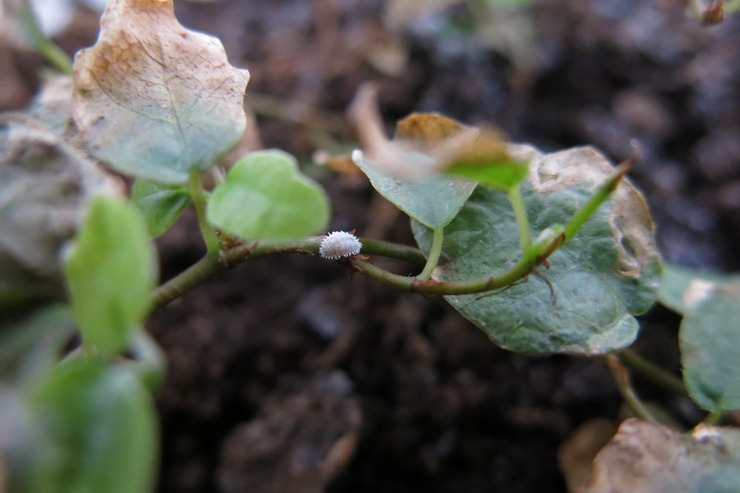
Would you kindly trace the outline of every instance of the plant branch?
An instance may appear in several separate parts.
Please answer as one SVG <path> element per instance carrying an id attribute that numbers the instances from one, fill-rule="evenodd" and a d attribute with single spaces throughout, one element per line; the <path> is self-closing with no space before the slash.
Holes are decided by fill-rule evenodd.
<path id="1" fill-rule="evenodd" d="M 296 252 L 315 256 L 319 256 L 319 248 L 322 237 L 310 237 L 299 240 L 291 240 L 257 241 L 239 244 L 222 251 L 220 255 L 206 255 L 187 269 L 158 287 L 152 294 L 152 308 L 155 310 L 164 306 L 207 281 L 230 269 L 235 267 L 248 260 L 278 253 Z M 366 254 L 372 254 L 404 260 L 420 266 L 426 261 L 423 255 L 418 249 L 411 247 L 378 240 L 360 239 L 363 245 L 362 252 Z"/>
<path id="2" fill-rule="evenodd" d="M 433 239 L 428 258 L 423 270 L 416 278 L 420 280 L 429 280 L 433 271 L 437 265 L 441 254 L 444 236 L 443 231 L 443 227 L 438 228 L 433 230 Z"/>
<path id="3" fill-rule="evenodd" d="M 506 287 L 524 278 L 533 271 L 536 266 L 543 262 L 547 258 L 525 255 L 520 258 L 518 262 L 508 270 L 499 275 L 470 281 L 453 281 L 423 280 L 413 277 L 404 276 L 392 273 L 378 267 L 367 261 L 360 258 L 349 259 L 357 270 L 371 278 L 402 290 L 431 295 L 457 295 L 481 293 Z M 559 238 L 554 241 L 559 242 Z"/>
<path id="4" fill-rule="evenodd" d="M 72 64 L 69 56 L 49 39 L 43 32 L 31 5 L 30 1 L 22 1 L 18 6 L 18 11 L 16 12 L 22 33 L 30 47 L 45 58 L 58 70 L 64 74 L 68 75 L 72 75 Z"/>
<path id="5" fill-rule="evenodd" d="M 639 157 L 637 151 L 633 156 L 619 164 L 609 176 L 603 184 L 592 194 L 584 205 L 577 211 L 569 222 L 565 227 L 565 242 L 571 239 L 583 225 L 609 197 L 611 193 L 615 190 L 623 178 L 635 165 Z"/>
<path id="6" fill-rule="evenodd" d="M 654 383 L 680 395 L 687 395 L 686 389 L 682 381 L 667 371 L 630 350 L 623 350 L 616 353 L 622 364 L 637 373 L 650 380 Z"/>
<path id="7" fill-rule="evenodd" d="M 614 353 L 606 356 L 606 362 L 613 375 L 620 394 L 625 402 L 635 414 L 638 417 L 646 421 L 656 423 L 658 421 L 637 396 L 632 385 L 628 370 L 622 365 L 618 357 Z"/>

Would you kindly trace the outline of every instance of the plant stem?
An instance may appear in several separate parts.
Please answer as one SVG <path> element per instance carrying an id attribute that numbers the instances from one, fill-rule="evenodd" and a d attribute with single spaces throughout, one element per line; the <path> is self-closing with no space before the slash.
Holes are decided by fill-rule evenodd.
<path id="1" fill-rule="evenodd" d="M 726 13 L 732 13 L 740 11 L 740 0 L 731 0 L 724 4 L 724 9 Z"/>
<path id="2" fill-rule="evenodd" d="M 190 170 L 189 189 L 192 202 L 195 208 L 201 233 L 204 239 L 206 246 L 208 255 L 215 256 L 220 250 L 220 244 L 218 238 L 214 229 L 207 221 L 205 217 L 205 212 L 206 200 L 199 171 L 194 168 Z"/>
<path id="3" fill-rule="evenodd" d="M 508 191 L 508 197 L 514 213 L 518 229 L 521 251 L 526 252 L 531 245 L 531 233 L 526 210 L 519 187 L 517 186 Z"/>
<path id="4" fill-rule="evenodd" d="M 632 385 L 629 373 L 626 368 L 622 365 L 618 357 L 614 353 L 606 356 L 606 362 L 614 377 L 619 392 L 625 402 L 635 414 L 639 418 L 653 423 L 658 422 L 651 412 L 649 411 L 636 394 Z"/>
<path id="5" fill-rule="evenodd" d="M 616 189 L 622 179 L 637 161 L 637 156 L 633 157 L 619 164 L 609 176 L 605 182 L 592 194 L 584 205 L 577 211 L 569 222 L 565 227 L 565 242 L 571 239 L 583 225 L 609 197 L 612 192 Z"/>
<path id="6" fill-rule="evenodd" d="M 311 237 L 300 240 L 260 241 L 243 243 L 223 251 L 218 255 L 206 255 L 187 269 L 157 288 L 152 295 L 152 306 L 154 310 L 162 307 L 212 278 L 231 268 L 235 267 L 248 260 L 276 253 L 296 252 L 315 256 L 319 256 L 320 237 Z M 424 264 L 425 259 L 422 253 L 416 248 L 391 243 L 378 240 L 361 239 L 363 246 L 361 251 L 365 254 L 373 254 L 405 260 L 420 266 Z"/>
<path id="7" fill-rule="evenodd" d="M 680 379 L 646 359 L 630 350 L 623 350 L 616 353 L 622 364 L 629 368 L 633 371 L 640 374 L 654 383 L 680 395 L 688 395 L 685 387 Z"/>
<path id="8" fill-rule="evenodd" d="M 440 257 L 442 248 L 444 235 L 443 232 L 443 227 L 438 228 L 433 230 L 433 239 L 428 258 L 423 270 L 417 277 L 418 280 L 426 280 L 430 279 L 433 271 L 437 265 Z"/>
<path id="9" fill-rule="evenodd" d="M 508 270 L 499 275 L 470 281 L 453 281 L 421 280 L 417 278 L 398 275 L 387 271 L 376 266 L 365 260 L 357 258 L 351 259 L 352 264 L 361 272 L 376 280 L 403 290 L 430 295 L 456 295 L 480 293 L 506 287 L 524 278 L 541 262 L 545 260 L 536 258 L 531 255 L 526 255 L 521 257 L 517 263 Z"/>
<path id="10" fill-rule="evenodd" d="M 65 74 L 72 75 L 72 64 L 69 56 L 51 41 L 42 31 L 29 0 L 22 1 L 18 7 L 17 15 L 22 33 L 31 47 L 49 61 L 56 69 Z"/>
<path id="11" fill-rule="evenodd" d="M 703 424 L 708 425 L 715 425 L 719 422 L 723 415 L 725 410 L 721 407 L 719 407 L 713 411 L 703 420 Z"/>

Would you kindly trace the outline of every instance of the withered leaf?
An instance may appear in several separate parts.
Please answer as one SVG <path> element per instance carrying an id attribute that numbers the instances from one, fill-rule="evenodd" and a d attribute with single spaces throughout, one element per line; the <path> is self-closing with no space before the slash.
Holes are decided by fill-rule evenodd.
<path id="1" fill-rule="evenodd" d="M 175 18 L 172 0 L 111 0 L 103 14 L 99 39 L 93 47 L 81 51 L 75 56 L 74 73 L 75 84 L 72 107 L 73 116 L 90 151 L 97 157 L 123 172 L 163 183 L 179 183 L 186 180 L 191 169 L 206 170 L 239 139 L 247 123 L 242 104 L 250 72 L 229 65 L 222 44 L 216 38 L 184 28 Z"/>
<path id="2" fill-rule="evenodd" d="M 65 243 L 72 238 L 92 198 L 98 195 L 119 195 L 123 190 L 118 182 L 98 169 L 95 164 L 85 158 L 77 151 L 63 142 L 60 136 L 38 121 L 25 115 L 8 114 L 0 117 L 0 232 L 0 305 L 9 304 L 27 297 L 60 297 L 62 293 L 61 252 Z"/>
<path id="3" fill-rule="evenodd" d="M 683 493 L 726 493 L 735 492 L 740 481 L 740 431 L 732 428 L 698 425 L 689 437 L 663 425 L 630 419 L 622 424 L 614 438 L 595 458 L 593 472 L 590 483 L 585 487 L 573 490 L 573 493 L 651 493 L 660 492 Z"/>

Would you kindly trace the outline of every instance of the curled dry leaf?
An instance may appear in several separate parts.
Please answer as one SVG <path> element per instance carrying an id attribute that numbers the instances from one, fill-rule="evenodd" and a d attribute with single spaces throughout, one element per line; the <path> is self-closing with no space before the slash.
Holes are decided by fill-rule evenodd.
<path id="1" fill-rule="evenodd" d="M 64 142 L 46 126 L 26 115 L 10 115 L 0 116 L 0 232 L 0 304 L 9 303 L 15 299 L 27 296 L 59 296 L 62 292 L 60 251 L 65 243 L 73 237 L 92 197 L 99 195 L 119 195 L 124 191 L 119 182 L 99 170 L 94 164 Z"/>
<path id="2" fill-rule="evenodd" d="M 740 482 L 740 430 L 731 428 L 700 425 L 688 436 L 663 425 L 630 419 L 622 424 L 614 438 L 594 459 L 592 475 L 588 484 L 572 489 L 572 493 L 653 493 L 660 492 L 683 493 L 708 492 L 716 493 L 737 491 L 737 486 Z"/>
<path id="3" fill-rule="evenodd" d="M 217 38 L 185 29 L 175 18 L 172 0 L 111 0 L 102 16 L 100 37 L 93 47 L 81 51 L 75 56 L 74 73 L 75 83 L 72 110 L 73 116 L 91 152 L 121 171 L 162 183 L 178 183 L 186 181 L 191 169 L 206 170 L 239 139 L 247 123 L 242 104 L 250 72 L 229 65 L 223 46 Z"/>
<path id="4" fill-rule="evenodd" d="M 447 165 L 456 156 L 456 150 L 461 150 L 479 135 L 479 130 L 438 114 L 414 114 L 399 122 L 394 140 L 387 138 L 378 108 L 376 90 L 371 86 L 364 86 L 358 92 L 349 110 L 349 118 L 357 133 L 363 152 L 356 154 L 355 161 L 362 159 L 372 162 L 377 170 L 391 176 L 410 181 L 426 179 L 443 173 Z"/>

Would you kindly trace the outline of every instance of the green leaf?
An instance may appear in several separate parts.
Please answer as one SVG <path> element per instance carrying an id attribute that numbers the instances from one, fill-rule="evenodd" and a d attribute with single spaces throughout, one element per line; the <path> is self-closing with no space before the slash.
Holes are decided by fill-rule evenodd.
<path id="1" fill-rule="evenodd" d="M 74 64 L 74 90 L 72 102 L 72 115 L 89 150 L 98 158 L 125 173 L 163 183 L 185 183 L 192 168 L 201 171 L 209 169 L 217 159 L 235 144 L 243 133 L 246 123 L 243 103 L 249 72 L 229 65 L 223 46 L 217 38 L 183 28 L 175 17 L 172 1 L 145 2 L 134 0 L 121 0 L 108 3 L 101 22 L 101 32 L 96 44 L 77 53 Z"/>
<path id="2" fill-rule="evenodd" d="M 76 329 L 70 308 L 66 305 L 54 304 L 13 313 L 5 312 L 0 323 L 0 382 L 10 382 L 19 386 L 29 382 L 33 382 L 36 377 L 48 371 L 57 363 L 58 355 Z"/>
<path id="3" fill-rule="evenodd" d="M 282 151 L 271 150 L 252 153 L 238 161 L 231 169 L 226 180 L 213 191 L 207 206 L 207 219 L 214 226 L 243 239 L 295 239 L 326 230 L 330 214 L 329 201 L 324 191 L 317 183 L 300 173 L 295 158 Z"/>
<path id="4" fill-rule="evenodd" d="M 164 185 L 142 179 L 137 179 L 132 188 L 131 199 L 141 212 L 146 222 L 149 234 L 153 239 L 166 232 L 175 222 L 190 202 L 189 192 L 182 185 Z"/>
<path id="5" fill-rule="evenodd" d="M 355 162 L 369 178 L 373 187 L 383 196 L 408 215 L 430 228 L 435 229 L 441 228 L 448 224 L 458 213 L 476 186 L 475 182 L 462 179 L 453 179 L 446 177 L 435 176 L 436 172 L 431 170 L 434 159 L 418 152 L 406 152 L 408 162 L 417 162 L 419 167 L 430 166 L 430 178 L 420 179 L 405 179 L 385 172 L 373 162 L 360 153 L 356 153 L 353 157 Z"/>
<path id="6" fill-rule="evenodd" d="M 730 284 L 740 282 L 740 274 L 727 274 L 715 273 L 696 269 L 688 268 L 666 263 L 664 266 L 663 276 L 658 299 L 664 305 L 681 314 L 686 313 L 686 307 L 683 300 L 684 295 L 690 283 L 694 280 L 700 280 L 707 281 L 719 284 Z"/>
<path id="7" fill-rule="evenodd" d="M 62 366 L 41 385 L 31 400 L 37 445 L 26 469 L 26 487 L 18 490 L 30 493 L 144 493 L 152 490 L 155 475 L 158 443 L 154 407 L 149 395 L 137 377 L 123 367 L 113 366 L 107 367 L 95 360 L 76 360 Z"/>
<path id="8" fill-rule="evenodd" d="M 690 434 L 682 433 L 660 424 L 630 419 L 621 424 L 618 432 L 609 444 L 600 451 L 593 462 L 593 470 L 589 481 L 582 491 L 593 493 L 634 493 L 638 492 L 703 493 L 732 493 L 737 491 L 740 483 L 740 431 L 734 428 L 699 425 Z"/>
<path id="9" fill-rule="evenodd" d="M 156 283 L 155 254 L 150 244 L 144 221 L 134 206 L 116 199 L 98 198 L 93 203 L 75 242 L 66 260 L 65 268 L 76 320 L 85 342 L 92 344 L 103 353 L 114 354 L 126 348 L 134 331 L 143 322 L 150 308 L 150 295 Z"/>
<path id="10" fill-rule="evenodd" d="M 655 301 L 661 261 L 655 249 L 652 225 L 643 200 L 631 186 L 623 184 L 624 189 L 610 198 L 571 240 L 549 257 L 550 269 L 541 268 L 522 282 L 495 293 L 445 297 L 460 313 L 482 329 L 497 345 L 519 352 L 537 354 L 558 353 L 603 354 L 628 345 L 636 338 L 638 324 L 631 315 L 645 312 Z M 441 261 L 432 278 L 443 281 L 471 280 L 498 275 L 516 263 L 521 255 L 514 215 L 505 195 L 489 188 L 478 187 L 458 215 L 446 228 Z M 586 202 L 591 192 L 613 168 L 601 156 L 588 149 L 575 149 L 535 158 L 530 177 L 564 177 L 563 181 L 541 183 L 526 181 L 521 185 L 522 196 L 535 236 L 557 224 L 566 224 L 580 206 Z M 554 166 L 554 162 L 575 166 L 583 158 L 591 168 L 603 167 L 602 172 L 593 174 L 593 180 L 581 182 L 572 179 L 589 174 Z M 413 223 L 414 235 L 422 250 L 429 251 L 433 232 L 418 223 Z"/>
<path id="11" fill-rule="evenodd" d="M 517 186 L 527 176 L 527 164 L 514 160 L 489 161 L 485 160 L 474 160 L 465 158 L 454 161 L 447 170 L 447 174 L 469 179 L 502 191 L 508 191 Z"/>
<path id="12" fill-rule="evenodd" d="M 681 326 L 679 336 L 682 358 L 684 382 L 691 397 L 700 407 L 712 411 L 735 409 L 740 408 L 740 359 L 737 354 L 740 343 L 740 332 L 738 323 L 740 319 L 740 282 L 719 284 L 700 280 L 693 280 L 685 291 L 683 300 L 686 311 Z"/>

